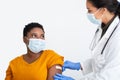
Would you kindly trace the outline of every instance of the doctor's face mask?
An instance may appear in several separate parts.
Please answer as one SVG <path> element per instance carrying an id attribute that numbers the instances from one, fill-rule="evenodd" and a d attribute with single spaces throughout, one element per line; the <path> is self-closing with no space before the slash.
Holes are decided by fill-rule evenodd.
<path id="1" fill-rule="evenodd" d="M 95 13 L 87 13 L 87 17 L 91 23 L 99 25 L 103 24 L 102 23 L 102 18 L 101 20 L 102 17 L 99 19 L 96 18 L 95 15 L 96 14 L 99 12 L 99 8 Z"/>
<path id="2" fill-rule="evenodd" d="M 87 17 L 91 23 L 99 25 L 101 25 L 102 21 L 101 19 L 97 19 L 96 20 L 95 15 L 98 11 L 98 10 L 94 13 L 87 13 Z"/>
<path id="3" fill-rule="evenodd" d="M 90 22 L 94 24 L 101 25 L 102 24 L 102 20 L 104 11 L 104 8 L 100 7 L 102 8 L 99 8 L 93 5 L 93 3 L 91 1 L 87 0 L 86 5 L 87 11 L 88 9 L 87 17 Z"/>

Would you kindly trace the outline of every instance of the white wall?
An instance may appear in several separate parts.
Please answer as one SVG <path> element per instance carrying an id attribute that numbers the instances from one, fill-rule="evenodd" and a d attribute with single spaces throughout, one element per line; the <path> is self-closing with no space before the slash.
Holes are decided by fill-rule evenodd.
<path id="1" fill-rule="evenodd" d="M 1 0 L 0 3 L 0 80 L 4 80 L 5 74 L 5 72 L 8 66 L 10 60 L 16 57 L 25 53 L 26 53 L 26 48 L 22 40 L 22 33 L 24 26 L 25 25 L 30 22 L 36 22 L 36 21 L 40 23 L 44 26 L 46 32 L 46 36 L 47 48 L 55 50 L 57 52 L 65 57 L 65 60 L 70 60 L 74 62 L 82 61 L 90 57 L 89 45 L 92 39 L 94 32 L 96 28 L 95 25 L 92 24 L 87 20 L 86 15 L 86 7 L 85 0 Z M 78 80 L 81 75 L 80 71 L 66 70 L 67 71 L 63 73 L 64 75 L 71 76 Z"/>

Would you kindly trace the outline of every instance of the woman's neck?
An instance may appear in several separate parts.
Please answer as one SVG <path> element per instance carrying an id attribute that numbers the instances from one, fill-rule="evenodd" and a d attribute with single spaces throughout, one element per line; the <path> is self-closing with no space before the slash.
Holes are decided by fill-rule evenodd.
<path id="1" fill-rule="evenodd" d="M 109 23 L 113 18 L 115 15 L 111 14 L 109 14 L 104 18 L 103 22 L 105 25 Z"/>
<path id="2" fill-rule="evenodd" d="M 38 53 L 34 53 L 30 51 L 28 51 L 26 55 L 30 58 L 38 58 L 42 52 L 42 51 Z"/>

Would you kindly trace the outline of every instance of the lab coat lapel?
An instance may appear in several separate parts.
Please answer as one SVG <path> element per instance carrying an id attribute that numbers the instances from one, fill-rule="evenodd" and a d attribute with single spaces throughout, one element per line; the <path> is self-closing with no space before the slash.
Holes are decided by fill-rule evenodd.
<path id="1" fill-rule="evenodd" d="M 95 47 L 92 48 L 94 49 L 91 49 L 93 55 L 96 54 L 101 54 L 101 52 L 103 48 L 106 43 L 106 42 L 110 36 L 112 32 L 119 22 L 119 18 L 117 17 L 116 17 L 109 27 L 105 34 L 104 35 L 98 42 L 95 46 Z M 102 36 L 101 35 L 99 36 L 95 36 L 95 38 L 98 37 Z M 93 44 L 95 43 L 94 41 Z M 96 32 L 96 34 L 97 34 L 97 33 Z"/>
<path id="2" fill-rule="evenodd" d="M 102 30 L 100 26 L 98 26 L 98 28 L 95 33 L 94 37 L 90 45 L 90 47 L 89 47 L 91 51 L 93 50 L 98 43 L 100 39 L 102 32 Z"/>

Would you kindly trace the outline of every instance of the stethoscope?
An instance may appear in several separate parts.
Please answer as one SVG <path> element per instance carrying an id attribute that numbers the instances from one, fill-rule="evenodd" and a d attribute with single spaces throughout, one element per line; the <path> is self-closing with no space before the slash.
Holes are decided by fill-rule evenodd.
<path id="1" fill-rule="evenodd" d="M 119 22 L 114 29 L 107 40 L 101 52 L 101 54 L 103 54 L 103 50 L 104 51 L 107 44 L 115 31 L 119 25 L 120 21 Z"/>

